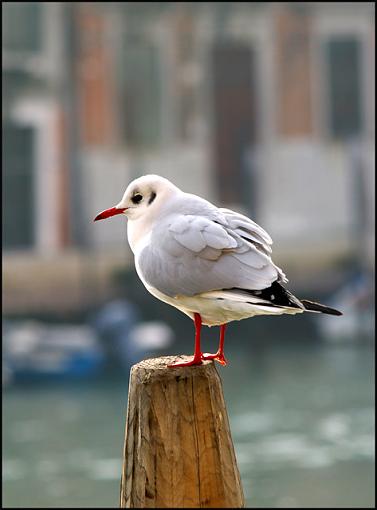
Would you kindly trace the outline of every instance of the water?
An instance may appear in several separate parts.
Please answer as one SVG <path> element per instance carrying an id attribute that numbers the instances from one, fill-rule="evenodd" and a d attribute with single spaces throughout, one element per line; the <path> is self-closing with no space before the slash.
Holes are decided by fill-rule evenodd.
<path id="1" fill-rule="evenodd" d="M 309 507 L 374 507 L 374 367 L 372 346 L 309 344 L 303 344 L 246 351 L 235 344 L 232 352 L 227 353 L 231 363 L 225 368 L 219 368 L 222 380 L 247 506 L 256 508 Z M 3 395 L 3 506 L 8 507 L 119 507 L 119 484 L 127 395 L 127 377 L 120 379 L 51 387 L 33 386 L 8 388 Z"/>

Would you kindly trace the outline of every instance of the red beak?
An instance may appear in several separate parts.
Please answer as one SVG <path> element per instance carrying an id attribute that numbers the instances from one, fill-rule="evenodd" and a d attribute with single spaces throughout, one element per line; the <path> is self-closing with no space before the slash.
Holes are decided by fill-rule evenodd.
<path id="1" fill-rule="evenodd" d="M 94 221 L 96 221 L 108 218 L 112 216 L 120 214 L 124 212 L 127 208 L 119 208 L 113 207 L 103 211 L 97 215 L 94 219 Z"/>

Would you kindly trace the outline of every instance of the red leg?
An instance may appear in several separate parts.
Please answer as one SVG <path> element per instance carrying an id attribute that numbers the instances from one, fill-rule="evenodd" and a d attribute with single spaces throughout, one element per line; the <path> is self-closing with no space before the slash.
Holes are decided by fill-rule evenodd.
<path id="1" fill-rule="evenodd" d="M 168 367 L 182 367 L 187 366 L 198 365 L 202 364 L 202 357 L 203 355 L 201 351 L 201 332 L 202 320 L 200 314 L 194 312 L 195 332 L 195 347 L 193 359 L 189 361 L 185 362 L 178 362 L 168 365 Z"/>
<path id="2" fill-rule="evenodd" d="M 213 360 L 211 359 L 218 361 L 220 364 L 225 365 L 227 364 L 227 360 L 225 359 L 224 352 L 224 344 L 225 334 L 226 324 L 222 324 L 220 327 L 220 339 L 218 351 L 214 354 L 208 354 L 206 353 L 202 355 L 202 359 L 207 360 Z"/>

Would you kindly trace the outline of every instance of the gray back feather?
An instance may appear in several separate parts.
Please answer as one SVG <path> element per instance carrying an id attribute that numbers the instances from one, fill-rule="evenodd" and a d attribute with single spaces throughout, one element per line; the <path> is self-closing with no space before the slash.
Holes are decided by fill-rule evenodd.
<path id="1" fill-rule="evenodd" d="M 189 296 L 213 290 L 228 289 L 234 287 L 253 290 L 259 290 L 268 287 L 276 280 L 282 282 L 287 281 L 283 272 L 272 261 L 270 256 L 272 240 L 268 234 L 257 224 L 245 216 L 226 209 L 218 209 L 207 201 L 193 195 L 183 194 L 166 208 L 152 230 L 150 244 L 143 249 L 138 258 L 139 267 L 146 282 L 168 296 L 184 295 Z"/>

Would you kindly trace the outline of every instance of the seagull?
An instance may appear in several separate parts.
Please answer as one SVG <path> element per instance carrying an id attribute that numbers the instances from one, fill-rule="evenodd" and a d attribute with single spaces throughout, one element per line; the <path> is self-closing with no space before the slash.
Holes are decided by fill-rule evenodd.
<path id="1" fill-rule="evenodd" d="M 128 218 L 127 235 L 129 244 L 134 255 L 137 274 L 146 288 L 153 296 L 185 313 L 195 322 L 195 345 L 192 359 L 171 363 L 169 367 L 182 367 L 202 364 L 203 360 L 215 360 L 224 366 L 228 363 L 224 355 L 225 328 L 229 322 L 260 315 L 298 314 L 306 311 L 336 315 L 343 315 L 339 311 L 319 303 L 297 298 L 282 285 L 288 282 L 284 273 L 271 259 L 272 238 L 263 228 L 249 218 L 230 209 L 219 208 L 203 198 L 183 191 L 167 179 L 157 175 L 144 175 L 132 181 L 128 186 L 120 202 L 115 206 L 105 210 L 95 217 L 96 221 L 122 214 Z M 201 325 L 220 326 L 219 348 L 215 354 L 203 353 L 201 349 Z"/>

